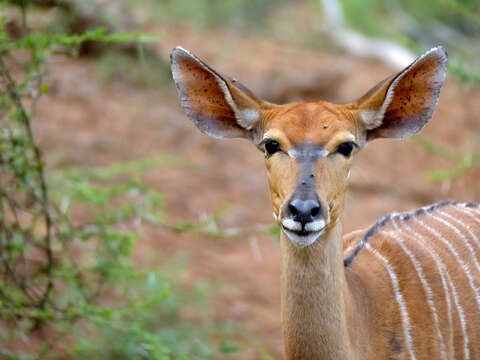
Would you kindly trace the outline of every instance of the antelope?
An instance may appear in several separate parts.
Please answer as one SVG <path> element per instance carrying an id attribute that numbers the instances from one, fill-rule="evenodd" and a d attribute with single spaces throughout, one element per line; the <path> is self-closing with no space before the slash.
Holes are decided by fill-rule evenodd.
<path id="1" fill-rule="evenodd" d="M 261 100 L 237 80 L 217 72 L 187 50 L 177 46 L 171 53 L 172 73 L 183 109 L 200 131 L 215 138 L 246 138 L 264 153 L 274 217 L 281 228 L 280 246 L 282 266 L 281 283 L 281 317 L 285 359 L 480 359 L 480 207 L 475 203 L 440 202 L 408 212 L 388 214 L 371 227 L 342 236 L 342 213 L 344 209 L 350 169 L 354 155 L 371 141 L 380 138 L 401 138 L 414 134 L 424 127 L 433 114 L 446 73 L 447 55 L 443 47 L 432 48 L 399 73 L 382 81 L 356 101 L 341 105 L 320 101 L 303 101 L 280 105 Z"/>

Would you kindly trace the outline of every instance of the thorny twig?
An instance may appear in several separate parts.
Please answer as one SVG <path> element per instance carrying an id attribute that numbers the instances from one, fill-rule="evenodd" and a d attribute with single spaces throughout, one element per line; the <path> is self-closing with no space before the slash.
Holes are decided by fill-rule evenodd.
<path id="1" fill-rule="evenodd" d="M 52 216 L 50 212 L 49 205 L 48 191 L 43 169 L 43 160 L 41 152 L 39 148 L 34 141 L 33 136 L 30 119 L 26 112 L 20 97 L 18 93 L 16 84 L 5 63 L 3 54 L 0 50 L 0 74 L 5 82 L 7 92 L 14 104 L 24 127 L 30 144 L 33 150 L 35 167 L 38 177 L 41 196 L 41 201 L 42 211 L 44 215 L 45 227 L 45 241 L 47 257 L 47 261 L 45 271 L 47 275 L 47 285 L 44 293 L 39 303 L 39 307 L 44 307 L 46 302 L 53 287 L 53 280 L 51 275 L 53 260 L 53 254 L 51 241 L 52 233 Z"/>

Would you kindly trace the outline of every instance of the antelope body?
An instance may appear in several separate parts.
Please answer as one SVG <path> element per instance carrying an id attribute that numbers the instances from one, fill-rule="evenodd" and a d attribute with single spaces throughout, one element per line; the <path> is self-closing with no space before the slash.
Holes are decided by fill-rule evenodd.
<path id="1" fill-rule="evenodd" d="M 202 132 L 217 138 L 241 137 L 248 139 L 264 152 L 274 215 L 282 229 L 280 242 L 282 263 L 281 294 L 281 310 L 285 357 L 291 359 L 480 359 L 480 208 L 474 203 L 442 202 L 407 213 L 388 215 L 368 229 L 342 236 L 341 215 L 344 209 L 349 171 L 354 155 L 370 141 L 379 138 L 401 138 L 420 131 L 432 115 L 445 77 L 447 57 L 442 47 L 432 49 L 398 74 L 383 81 L 353 103 L 338 105 L 320 101 L 306 101 L 283 105 L 275 105 L 259 99 L 238 81 L 218 73 L 185 49 L 178 47 L 171 52 L 172 71 L 182 105 L 189 117 Z"/>

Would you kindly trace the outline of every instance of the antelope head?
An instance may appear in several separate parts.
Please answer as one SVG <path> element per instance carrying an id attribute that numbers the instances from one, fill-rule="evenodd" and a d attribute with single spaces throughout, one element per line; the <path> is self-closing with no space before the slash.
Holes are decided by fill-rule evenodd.
<path id="1" fill-rule="evenodd" d="M 257 98 L 250 90 L 234 79 L 218 73 L 185 49 L 178 47 L 171 52 L 172 71 L 182 105 L 188 116 L 203 133 L 218 138 L 246 138 L 265 154 L 273 212 L 283 231 L 296 247 L 305 247 L 310 245 L 338 222 L 344 208 L 350 168 L 356 153 L 370 141 L 379 138 L 402 138 L 415 133 L 425 126 L 432 115 L 445 77 L 447 55 L 442 47 L 433 48 L 399 73 L 381 82 L 356 101 L 348 104 L 340 105 L 319 101 L 304 101 L 283 105 L 276 105 Z"/>

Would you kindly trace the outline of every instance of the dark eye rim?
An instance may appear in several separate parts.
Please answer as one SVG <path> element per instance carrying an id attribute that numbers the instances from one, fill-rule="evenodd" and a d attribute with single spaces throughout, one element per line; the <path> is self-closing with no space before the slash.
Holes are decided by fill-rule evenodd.
<path id="1" fill-rule="evenodd" d="M 338 153 L 349 159 L 354 149 L 360 147 L 353 141 L 347 141 L 338 145 L 336 149 L 335 148 L 335 153 Z M 346 149 L 345 146 L 348 146 Z"/>
<path id="2" fill-rule="evenodd" d="M 263 140 L 257 145 L 265 148 L 266 156 L 270 156 L 278 152 L 283 151 L 281 147 L 279 142 L 273 139 L 269 139 L 269 138 Z M 268 146 L 270 144 L 271 144 L 275 147 L 269 151 Z"/>

